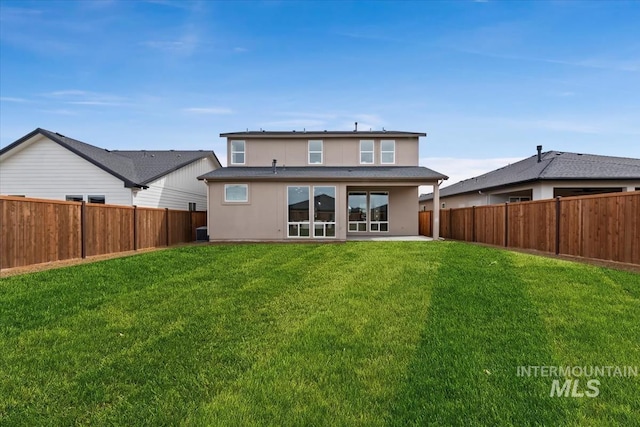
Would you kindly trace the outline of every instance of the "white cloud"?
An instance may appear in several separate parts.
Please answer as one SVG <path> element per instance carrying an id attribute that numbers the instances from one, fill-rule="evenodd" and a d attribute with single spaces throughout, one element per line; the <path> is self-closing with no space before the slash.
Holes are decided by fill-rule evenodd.
<path id="1" fill-rule="evenodd" d="M 68 90 L 59 90 L 41 94 L 41 96 L 48 98 L 54 98 L 60 102 L 72 105 L 99 106 L 121 106 L 128 105 L 127 98 L 113 94 L 88 91 L 75 89 L 70 89 Z"/>
<path id="2" fill-rule="evenodd" d="M 300 130 L 309 128 L 311 130 L 317 130 L 322 128 L 327 123 L 322 120 L 301 118 L 299 119 L 295 119 L 275 121 L 266 122 L 262 123 L 262 127 L 267 130 L 270 128 L 275 130 L 275 128 L 286 129 L 291 129 Z"/>
<path id="3" fill-rule="evenodd" d="M 186 108 L 182 110 L 187 113 L 200 114 L 209 114 L 216 115 L 227 114 L 231 114 L 234 112 L 231 109 L 222 107 L 193 107 L 189 108 Z"/>
<path id="4" fill-rule="evenodd" d="M 14 97 L 0 97 L 0 102 L 5 102 L 24 103 L 29 102 L 27 99 Z"/>
<path id="5" fill-rule="evenodd" d="M 441 185 L 444 187 L 454 184 L 460 181 L 481 175 L 507 165 L 514 163 L 524 158 L 505 157 L 482 159 L 460 158 L 446 157 L 426 157 L 420 159 L 420 165 L 432 169 L 450 177 Z M 421 193 L 430 193 L 433 189 L 428 186 L 423 186 L 419 189 Z"/>

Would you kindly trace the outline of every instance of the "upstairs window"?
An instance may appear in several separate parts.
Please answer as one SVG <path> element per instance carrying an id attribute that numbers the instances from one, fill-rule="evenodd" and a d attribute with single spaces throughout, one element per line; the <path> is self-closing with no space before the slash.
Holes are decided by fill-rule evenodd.
<path id="1" fill-rule="evenodd" d="M 395 164 L 395 140 L 381 140 L 380 145 L 380 164 Z"/>
<path id="2" fill-rule="evenodd" d="M 360 140 L 360 164 L 374 164 L 374 140 Z"/>
<path id="3" fill-rule="evenodd" d="M 308 144 L 308 164 L 323 164 L 323 140 L 310 140 Z"/>
<path id="4" fill-rule="evenodd" d="M 231 141 L 231 164 L 245 164 L 245 141 L 235 140 L 237 141 Z"/>

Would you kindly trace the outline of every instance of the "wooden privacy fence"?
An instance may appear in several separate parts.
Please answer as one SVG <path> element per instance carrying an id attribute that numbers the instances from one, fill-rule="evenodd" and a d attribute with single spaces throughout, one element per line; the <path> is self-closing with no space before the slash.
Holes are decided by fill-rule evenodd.
<path id="1" fill-rule="evenodd" d="M 533 249 L 546 252 L 629 263 L 640 264 L 640 192 L 615 193 L 553 199 L 536 201 L 440 210 L 440 237 L 518 248 Z M 420 234 L 431 236 L 431 211 L 420 212 Z"/>
<path id="2" fill-rule="evenodd" d="M 206 224 L 206 212 L 194 212 L 152 208 L 96 204 L 0 196 L 0 269 L 16 267 L 53 261 L 136 250 L 146 248 L 174 245 L 196 240 L 195 229 Z"/>

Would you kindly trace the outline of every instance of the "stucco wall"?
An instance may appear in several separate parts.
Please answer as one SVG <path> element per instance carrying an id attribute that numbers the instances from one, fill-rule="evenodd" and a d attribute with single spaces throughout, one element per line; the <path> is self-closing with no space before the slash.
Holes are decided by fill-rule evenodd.
<path id="1" fill-rule="evenodd" d="M 242 140 L 238 138 L 230 138 L 227 143 L 227 165 L 232 166 L 243 166 L 264 167 L 271 166 L 273 158 L 278 161 L 278 165 L 295 166 L 309 166 L 308 159 L 308 142 L 310 138 L 304 138 L 297 139 L 285 139 L 281 140 L 273 139 L 245 138 L 245 165 L 232 165 L 231 160 L 231 140 Z M 354 138 L 323 138 L 323 164 L 314 166 L 360 166 L 360 140 L 366 138 L 358 137 Z M 418 166 L 419 156 L 418 152 L 419 148 L 418 138 L 395 138 L 395 166 Z M 380 139 L 374 139 L 374 165 L 380 165 Z"/>
<path id="2" fill-rule="evenodd" d="M 336 237 L 332 239 L 298 238 L 302 240 L 346 240 L 348 224 L 347 219 L 347 191 L 389 191 L 389 233 L 350 233 L 349 236 L 384 235 L 393 236 L 418 235 L 418 186 L 348 186 L 344 183 L 330 182 L 315 183 L 311 182 L 246 182 L 249 186 L 248 203 L 224 203 L 224 183 L 208 183 L 209 198 L 208 233 L 212 241 L 265 240 L 297 240 L 287 237 L 288 223 L 287 186 L 310 186 L 312 191 L 312 186 L 336 186 Z"/>

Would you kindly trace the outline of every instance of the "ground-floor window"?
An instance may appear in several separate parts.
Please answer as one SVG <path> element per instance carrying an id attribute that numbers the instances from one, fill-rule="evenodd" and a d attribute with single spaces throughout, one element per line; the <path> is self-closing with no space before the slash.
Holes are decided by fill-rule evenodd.
<path id="1" fill-rule="evenodd" d="M 381 191 L 373 191 L 371 192 L 350 192 L 348 195 L 348 219 L 349 217 L 348 230 L 351 232 L 389 232 L 389 193 Z"/>
<path id="2" fill-rule="evenodd" d="M 314 237 L 336 237 L 336 231 L 335 208 L 336 187 L 328 186 L 318 186 L 314 188 L 314 203 L 313 207 L 314 211 Z"/>
<path id="3" fill-rule="evenodd" d="M 287 191 L 288 217 L 288 237 L 310 237 L 323 238 L 336 236 L 335 205 L 336 188 L 331 186 L 288 186 Z M 310 200 L 311 188 L 313 188 L 313 204 Z"/>

